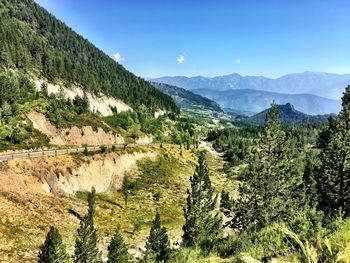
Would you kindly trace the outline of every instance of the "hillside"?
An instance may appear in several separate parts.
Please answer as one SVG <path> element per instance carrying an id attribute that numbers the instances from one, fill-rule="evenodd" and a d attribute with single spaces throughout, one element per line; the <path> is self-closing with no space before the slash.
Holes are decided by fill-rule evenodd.
<path id="1" fill-rule="evenodd" d="M 152 81 L 154 81 L 176 86 L 191 90 L 196 89 L 226 90 L 233 89 L 253 89 L 273 92 L 294 94 L 307 93 L 317 95 L 328 98 L 339 100 L 342 94 L 343 88 L 347 86 L 350 82 L 350 74 L 342 74 L 344 75 L 319 72 L 304 72 L 302 73 L 290 74 L 274 79 L 269 78 L 262 76 L 242 76 L 236 73 L 224 76 L 213 77 L 213 78 L 198 76 L 189 78 L 182 76 L 157 78 Z"/>
<path id="2" fill-rule="evenodd" d="M 152 111 L 163 109 L 171 111 L 179 111 L 170 97 L 160 92 L 147 82 L 131 73 L 88 41 L 76 33 L 62 22 L 58 20 L 32 0 L 6 0 L 0 2 L 0 69 L 22 70 L 31 73 L 34 77 L 47 79 L 49 82 L 62 83 L 66 86 L 79 86 L 85 90 L 98 95 L 102 93 L 119 99 L 134 108 L 141 104 L 145 105 Z"/>
<path id="3" fill-rule="evenodd" d="M 309 115 L 301 112 L 295 109 L 293 105 L 289 103 L 288 103 L 284 105 L 277 105 L 277 108 L 279 113 L 279 117 L 282 124 L 301 124 L 314 123 L 327 122 L 328 118 L 332 115 L 327 114 L 325 115 Z M 267 113 L 271 110 L 269 108 L 244 120 L 243 121 L 243 122 L 251 124 L 257 124 L 261 125 L 265 122 Z"/>
<path id="4" fill-rule="evenodd" d="M 220 105 L 214 101 L 207 98 L 201 96 L 185 89 L 170 85 L 159 83 L 152 82 L 152 85 L 162 92 L 172 97 L 175 102 L 180 109 L 187 112 L 205 111 L 209 111 L 222 112 Z"/>
<path id="5" fill-rule="evenodd" d="M 312 115 L 335 113 L 339 112 L 341 105 L 340 101 L 325 98 L 309 94 L 286 94 L 255 90 L 243 89 L 220 91 L 205 89 L 197 89 L 192 91 L 198 94 L 209 98 L 216 101 L 224 108 L 229 108 L 240 111 L 254 112 L 256 113 L 264 110 L 270 107 L 270 105 L 273 100 L 278 104 L 283 104 L 290 103 L 294 105 L 296 109 L 305 113 Z"/>

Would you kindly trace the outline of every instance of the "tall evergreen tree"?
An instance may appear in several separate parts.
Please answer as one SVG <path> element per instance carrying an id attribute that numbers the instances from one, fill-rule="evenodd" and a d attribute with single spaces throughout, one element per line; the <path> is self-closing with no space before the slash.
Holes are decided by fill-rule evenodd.
<path id="1" fill-rule="evenodd" d="M 302 178 L 293 163 L 294 162 L 289 149 L 289 141 L 281 127 L 279 119 L 278 110 L 274 102 L 271 109 L 267 115 L 263 131 L 259 136 L 247 160 L 248 164 L 240 178 L 241 183 L 239 189 L 240 196 L 238 200 L 235 200 L 232 206 L 232 217 L 231 226 L 237 229 L 260 228 L 272 222 L 287 220 L 296 210 L 304 200 L 301 200 Z"/>
<path id="2" fill-rule="evenodd" d="M 187 190 L 188 195 L 187 198 L 187 204 L 184 210 L 185 223 L 183 227 L 184 234 L 183 235 L 183 244 L 186 246 L 199 246 L 205 249 L 210 249 L 221 233 L 222 219 L 216 211 L 217 205 L 217 195 L 215 193 L 209 177 L 209 170 L 205 160 L 205 153 L 201 151 L 194 175 L 190 179 L 191 188 Z"/>
<path id="3" fill-rule="evenodd" d="M 128 204 L 129 190 L 129 183 L 130 185 L 129 179 L 127 175 L 125 175 L 123 179 L 121 191 L 123 195 L 124 199 L 125 207 L 126 209 Z"/>
<path id="4" fill-rule="evenodd" d="M 350 84 L 345 91 L 342 100 L 342 110 L 337 119 L 331 119 L 327 128 L 324 132 L 320 134 L 319 145 L 321 149 L 320 158 L 321 164 L 319 170 L 319 175 L 317 183 L 319 202 L 319 208 L 324 211 L 327 216 L 333 216 L 341 212 L 346 217 L 350 215 L 350 141 Z"/>
<path id="5" fill-rule="evenodd" d="M 117 227 L 114 235 L 109 246 L 108 247 L 108 258 L 107 263 L 127 263 L 128 261 L 128 254 L 127 249 L 120 231 L 120 227 Z"/>
<path id="6" fill-rule="evenodd" d="M 79 228 L 77 231 L 77 236 L 75 244 L 75 248 L 74 261 L 76 263 L 100 263 L 101 261 L 100 254 L 97 247 L 97 236 L 96 231 L 94 227 L 94 220 L 93 220 L 95 212 L 95 207 L 96 193 L 94 187 L 88 195 L 88 213 L 81 219 Z"/>
<path id="7" fill-rule="evenodd" d="M 306 162 L 303 175 L 304 192 L 306 201 L 309 206 L 315 208 L 317 204 L 317 195 L 318 197 L 317 189 L 316 174 L 316 170 L 315 165 L 316 167 L 315 159 L 316 159 L 312 154 L 311 152 L 310 152 L 306 154 Z"/>
<path id="8" fill-rule="evenodd" d="M 160 216 L 159 212 L 157 212 L 152 224 L 149 237 L 147 238 L 146 247 L 146 253 L 145 258 L 147 263 L 148 260 L 153 260 L 157 262 L 167 262 L 169 258 L 170 248 L 169 249 L 170 243 L 168 237 L 167 231 L 165 227 L 161 227 L 161 223 Z"/>
<path id="9" fill-rule="evenodd" d="M 44 243 L 41 247 L 39 254 L 39 256 L 38 263 L 67 263 L 69 262 L 68 255 L 66 251 L 66 248 L 62 241 L 62 238 L 58 230 L 53 226 L 52 225 L 47 235 Z"/>

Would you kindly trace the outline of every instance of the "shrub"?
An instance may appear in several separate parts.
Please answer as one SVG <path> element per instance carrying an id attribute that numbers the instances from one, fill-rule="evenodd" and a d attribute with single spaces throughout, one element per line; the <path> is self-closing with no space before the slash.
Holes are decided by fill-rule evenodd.
<path id="1" fill-rule="evenodd" d="M 102 153 L 106 153 L 108 148 L 107 147 L 106 145 L 101 145 L 100 148 L 100 152 Z"/>

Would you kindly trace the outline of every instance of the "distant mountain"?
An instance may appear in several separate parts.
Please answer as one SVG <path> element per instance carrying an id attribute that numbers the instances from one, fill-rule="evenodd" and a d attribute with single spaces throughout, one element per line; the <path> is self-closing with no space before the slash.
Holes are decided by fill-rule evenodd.
<path id="1" fill-rule="evenodd" d="M 205 110 L 217 112 L 223 112 L 223 111 L 219 104 L 212 100 L 201 96 L 185 89 L 173 86 L 167 84 L 151 82 L 154 87 L 160 91 L 172 97 L 175 102 L 179 108 L 185 111 L 195 112 L 196 111 L 201 111 Z"/>
<path id="2" fill-rule="evenodd" d="M 327 114 L 328 115 L 309 115 L 296 110 L 292 104 L 288 103 L 284 105 L 277 105 L 277 106 L 279 113 L 280 120 L 282 124 L 300 124 L 313 123 L 326 122 L 331 115 Z M 244 120 L 243 121 L 243 122 L 253 124 L 261 124 L 265 123 L 266 115 L 270 109 L 270 108 L 263 111 Z"/>
<path id="3" fill-rule="evenodd" d="M 209 89 L 218 91 L 236 89 L 251 89 L 282 93 L 295 94 L 312 94 L 332 99 L 340 99 L 345 87 L 350 84 L 350 74 L 344 74 L 342 75 L 329 73 L 315 72 L 305 72 L 303 73 L 289 74 L 276 79 L 273 79 L 261 76 L 242 76 L 236 73 L 224 76 L 213 77 L 213 78 L 199 76 L 190 78 L 181 76 L 173 77 L 165 77 L 153 79 L 153 81 L 169 84 L 191 90 L 196 89 Z"/>
<path id="4" fill-rule="evenodd" d="M 297 110 L 313 115 L 321 114 L 338 113 L 341 107 L 341 101 L 329 99 L 309 94 L 286 94 L 263 91 L 246 89 L 238 89 L 234 90 L 218 91 L 207 89 L 197 89 L 192 91 L 200 95 L 211 99 L 219 103 L 224 108 L 228 108 L 240 111 L 241 112 L 259 112 L 269 108 L 273 100 L 278 104 L 283 104 L 290 103 L 294 105 Z"/>

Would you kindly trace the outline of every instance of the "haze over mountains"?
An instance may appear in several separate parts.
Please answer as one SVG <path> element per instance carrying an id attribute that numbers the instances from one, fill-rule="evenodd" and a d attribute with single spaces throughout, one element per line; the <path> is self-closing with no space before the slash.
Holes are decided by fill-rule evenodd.
<path id="1" fill-rule="evenodd" d="M 244 76 L 234 73 L 229 75 L 210 78 L 201 76 L 191 77 L 178 76 L 174 77 L 164 77 L 153 79 L 156 82 L 160 82 L 185 88 L 190 90 L 195 89 L 209 89 L 218 90 L 243 89 L 251 89 L 282 93 L 297 94 L 313 94 L 332 99 L 339 100 L 345 87 L 350 83 L 350 74 L 344 74 L 342 75 L 330 73 L 314 72 L 305 72 L 301 73 L 289 74 L 276 79 L 273 79 L 261 76 Z"/>
<path id="2" fill-rule="evenodd" d="M 340 100 L 343 90 L 350 82 L 350 74 L 339 75 L 339 74 L 316 72 L 304 72 L 286 75 L 276 79 L 273 79 L 261 76 L 242 76 L 236 73 L 224 76 L 212 77 L 213 78 L 200 76 L 194 77 L 185 77 L 181 76 L 171 77 L 165 77 L 154 79 L 151 81 L 164 83 L 184 88 L 217 101 L 222 107 L 245 111 L 259 112 L 269 107 L 272 100 L 279 104 L 291 103 L 299 110 L 308 114 L 317 114 L 338 113 L 341 107 Z"/>
<path id="3" fill-rule="evenodd" d="M 191 91 L 195 93 L 211 99 L 219 103 L 224 108 L 229 108 L 238 110 L 244 112 L 254 112 L 256 113 L 264 110 L 270 107 L 272 101 L 274 101 L 278 104 L 283 104 L 290 103 L 295 106 L 296 109 L 310 115 L 337 113 L 340 111 L 341 105 L 340 101 L 321 97 L 310 94 L 287 94 L 258 90 L 246 89 L 242 89 L 218 91 L 207 89 L 196 89 Z"/>

